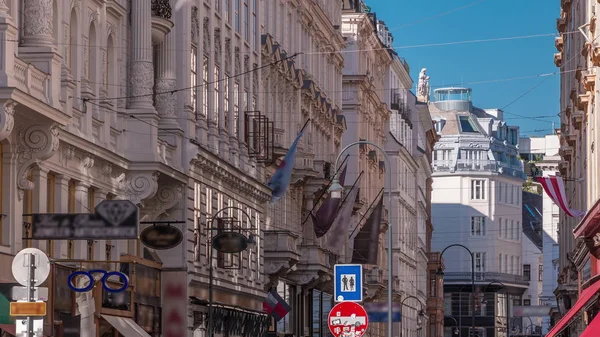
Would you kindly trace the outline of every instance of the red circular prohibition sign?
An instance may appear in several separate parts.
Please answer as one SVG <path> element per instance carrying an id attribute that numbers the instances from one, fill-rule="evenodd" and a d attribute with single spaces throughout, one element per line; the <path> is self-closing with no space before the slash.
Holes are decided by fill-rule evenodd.
<path id="1" fill-rule="evenodd" d="M 368 325 L 368 316 L 366 310 L 361 305 L 354 302 L 341 302 L 334 306 L 331 310 L 328 317 L 328 325 L 331 332 L 335 337 L 359 337 L 365 335 Z"/>

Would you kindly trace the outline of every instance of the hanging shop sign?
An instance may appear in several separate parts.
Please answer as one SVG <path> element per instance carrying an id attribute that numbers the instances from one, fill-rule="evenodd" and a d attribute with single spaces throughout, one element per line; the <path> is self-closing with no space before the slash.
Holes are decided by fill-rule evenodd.
<path id="1" fill-rule="evenodd" d="M 100 275 L 100 281 L 107 292 L 117 293 L 125 291 L 129 284 L 128 276 L 123 273 L 116 271 L 109 271 L 98 269 L 97 270 L 81 271 L 76 271 L 69 275 L 67 282 L 70 289 L 76 292 L 87 292 L 93 289 L 96 282 L 96 277 Z M 109 286 L 108 279 L 113 276 L 117 276 L 123 284 L 117 288 L 113 288 Z"/>
<path id="2" fill-rule="evenodd" d="M 178 228 L 174 226 L 168 225 L 153 225 L 146 228 L 140 233 L 140 239 L 143 244 L 148 247 L 153 249 L 160 250 L 164 250 L 173 248 L 179 245 L 183 240 L 183 235 L 182 231 Z"/>
<path id="3" fill-rule="evenodd" d="M 232 254 L 241 252 L 245 250 L 248 246 L 247 238 L 243 234 L 234 232 L 225 232 L 217 234 L 213 237 L 212 244 L 213 248 L 219 252 Z"/>

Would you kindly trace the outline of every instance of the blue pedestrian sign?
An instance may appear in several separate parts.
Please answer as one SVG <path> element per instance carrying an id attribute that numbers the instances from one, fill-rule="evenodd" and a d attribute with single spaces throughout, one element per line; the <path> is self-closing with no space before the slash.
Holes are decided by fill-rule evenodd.
<path id="1" fill-rule="evenodd" d="M 343 301 L 359 302 L 363 302 L 363 280 L 362 265 L 358 264 L 338 264 L 334 266 L 334 276 L 335 280 L 334 285 L 334 298 L 336 302 L 345 302 Z"/>

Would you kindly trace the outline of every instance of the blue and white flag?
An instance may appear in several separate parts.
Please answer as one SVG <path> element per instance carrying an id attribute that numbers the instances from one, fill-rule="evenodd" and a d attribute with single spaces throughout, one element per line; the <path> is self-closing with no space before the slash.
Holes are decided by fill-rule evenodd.
<path id="1" fill-rule="evenodd" d="M 303 134 L 303 129 L 298 134 L 296 138 L 282 161 L 272 177 L 268 183 L 268 187 L 272 189 L 272 195 L 271 204 L 275 203 L 284 196 L 290 183 L 294 166 L 298 143 Z"/>

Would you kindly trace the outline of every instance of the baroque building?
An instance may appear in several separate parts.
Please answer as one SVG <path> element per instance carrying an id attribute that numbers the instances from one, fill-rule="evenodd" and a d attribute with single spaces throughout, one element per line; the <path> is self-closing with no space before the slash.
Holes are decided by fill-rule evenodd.
<path id="1" fill-rule="evenodd" d="M 333 305 L 333 265 L 337 262 L 335 254 L 323 245 L 324 239 L 316 236 L 313 215 L 324 200 L 323 196 L 333 176 L 333 164 L 340 149 L 343 133 L 346 128 L 345 119 L 342 113 L 342 70 L 344 62 L 341 52 L 345 42 L 340 31 L 341 3 L 332 1 L 290 1 L 268 0 L 261 3 L 261 62 L 260 79 L 263 101 L 260 111 L 253 111 L 254 119 L 262 118 L 268 130 L 269 143 L 262 154 L 266 180 L 271 177 L 299 133 L 304 132 L 299 139 L 291 182 L 285 194 L 275 204 L 268 206 L 265 220 L 264 271 L 265 277 L 264 290 L 275 289 L 292 308 L 289 314 L 277 322 L 273 319 L 268 327 L 269 334 L 304 336 L 308 335 L 319 336 L 329 334 L 327 316 Z"/>
<path id="2" fill-rule="evenodd" d="M 561 319 L 555 321 L 547 337 L 597 333 L 600 320 L 588 318 L 595 316 L 598 311 L 595 299 L 600 285 L 597 281 L 600 254 L 595 243 L 600 226 L 598 219 L 600 190 L 600 182 L 598 178 L 599 163 L 595 145 L 599 138 L 596 100 L 598 96 L 596 85 L 596 71 L 600 63 L 598 44 L 597 13 L 600 3 L 578 0 L 560 2 L 560 16 L 557 20 L 557 30 L 560 35 L 554 40 L 557 51 L 554 55 L 554 62 L 561 72 L 560 89 L 560 109 L 561 127 L 559 131 L 560 146 L 559 153 L 561 159 L 557 167 L 564 184 L 564 193 L 565 203 L 561 206 L 558 241 L 560 248 L 558 286 L 555 292 Z M 577 216 L 584 213 L 583 218 Z"/>
<path id="3" fill-rule="evenodd" d="M 469 336 L 473 316 L 478 335 L 493 336 L 506 336 L 513 323 L 507 316 L 506 308 L 520 304 L 523 294 L 528 287 L 528 282 L 523 279 L 521 231 L 522 211 L 521 186 L 525 180 L 522 163 L 518 158 L 518 127 L 507 125 L 503 118 L 503 111 L 498 109 L 479 109 L 472 104 L 470 88 L 440 88 L 434 90 L 434 101 L 429 104 L 429 110 L 440 138 L 435 145 L 433 156 L 433 178 L 432 211 L 433 223 L 444 223 L 443 228 L 433 232 L 432 246 L 434 250 L 441 251 L 445 267 L 444 278 L 445 307 L 452 309 L 445 312 L 445 335 L 451 335 L 457 328 L 462 336 Z M 471 285 L 472 272 L 475 278 L 475 290 Z M 471 258 L 475 264 L 472 271 Z"/>

